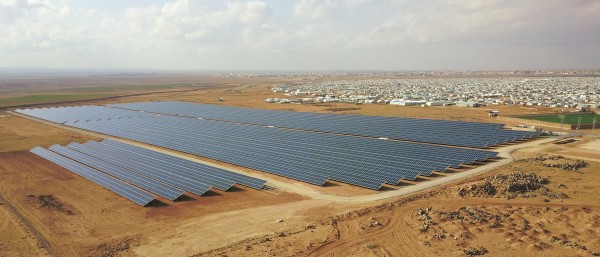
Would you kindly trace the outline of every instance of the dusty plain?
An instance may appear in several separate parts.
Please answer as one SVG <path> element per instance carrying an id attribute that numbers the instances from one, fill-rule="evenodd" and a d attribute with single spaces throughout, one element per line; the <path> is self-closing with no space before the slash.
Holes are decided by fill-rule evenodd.
<path id="1" fill-rule="evenodd" d="M 425 191 L 392 199 L 355 203 L 317 199 L 280 188 L 258 191 L 240 186 L 229 192 L 214 191 L 203 197 L 189 195 L 181 201 L 173 203 L 163 199 L 153 206 L 142 208 L 66 170 L 27 152 L 31 147 L 97 140 L 103 136 L 69 130 L 0 111 L 0 256 L 332 256 L 467 256 L 468 251 L 485 249 L 485 256 L 591 256 L 600 250 L 600 138 L 589 131 L 578 137 L 576 143 L 557 145 L 551 142 L 520 149 L 511 154 L 517 161 L 477 176 Z M 53 106 L 145 101 L 174 100 L 295 111 L 345 113 L 405 117 L 417 117 L 473 121 L 497 122 L 486 115 L 490 109 L 499 110 L 506 115 L 553 112 L 553 109 L 506 106 L 475 108 L 445 107 L 401 107 L 385 105 L 360 105 L 338 104 L 286 105 L 265 103 L 264 98 L 283 96 L 270 92 L 269 87 L 292 79 L 270 78 L 233 78 L 202 76 L 191 76 L 183 78 L 160 78 L 155 84 L 153 78 L 112 80 L 102 78 L 102 86 L 160 84 L 205 84 L 210 86 L 192 90 L 171 92 L 163 88 L 139 89 L 140 95 L 48 105 Z M 460 191 L 493 176 L 520 172 L 533 173 L 548 180 L 544 187 L 556 194 L 565 194 L 566 198 L 548 197 L 536 191 L 534 196 L 509 198 L 504 195 L 486 196 L 459 195 Z M 206 159 L 187 155 L 187 157 L 332 195 L 349 197 L 376 194 L 372 191 L 334 182 L 322 188 Z M 548 166 L 548 162 L 534 159 L 542 156 L 566 156 L 561 161 L 568 163 L 583 159 L 589 165 L 574 171 Z M 69 84 L 83 83 L 84 79 L 77 78 L 42 85 L 50 92 L 69 92 Z M 425 215 L 431 220 L 427 230 L 423 230 Z M 10 96 L 27 95 L 25 90 Z"/>

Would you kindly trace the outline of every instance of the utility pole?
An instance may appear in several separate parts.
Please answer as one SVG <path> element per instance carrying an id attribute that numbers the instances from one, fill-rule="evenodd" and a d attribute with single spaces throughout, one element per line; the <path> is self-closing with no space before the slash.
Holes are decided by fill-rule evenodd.
<path id="1" fill-rule="evenodd" d="M 594 132 L 597 120 L 597 117 L 595 117 L 593 118 L 592 129 L 592 134 L 596 134 Z"/>
<path id="2" fill-rule="evenodd" d="M 561 131 L 563 129 L 563 125 L 565 117 L 565 115 L 559 115 L 559 117 L 561 120 L 561 126 L 560 124 Z"/>
<path id="3" fill-rule="evenodd" d="M 578 121 L 577 130 L 581 129 L 580 128 L 581 122 L 581 116 L 578 117 Z"/>

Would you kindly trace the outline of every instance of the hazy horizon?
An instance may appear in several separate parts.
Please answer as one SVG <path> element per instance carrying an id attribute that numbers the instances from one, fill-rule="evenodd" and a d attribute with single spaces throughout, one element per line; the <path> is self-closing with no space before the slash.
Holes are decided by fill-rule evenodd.
<path id="1" fill-rule="evenodd" d="M 400 0 L 378 1 L 371 0 L 229 1 L 129 1 L 123 2 L 95 1 L 0 0 L 0 69 L 108 70 L 113 71 L 379 71 L 501 71 L 524 70 L 600 70 L 600 0 L 569 1 L 565 0 L 499 1 L 436 0 L 415 2 Z"/>

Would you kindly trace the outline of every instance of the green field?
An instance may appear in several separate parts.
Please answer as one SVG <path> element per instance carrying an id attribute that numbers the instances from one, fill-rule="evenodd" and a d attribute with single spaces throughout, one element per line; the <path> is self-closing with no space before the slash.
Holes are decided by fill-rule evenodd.
<path id="1" fill-rule="evenodd" d="M 0 98 L 0 107 L 32 104 L 51 103 L 75 101 L 88 100 L 120 95 L 127 93 L 150 92 L 168 90 L 182 88 L 198 88 L 202 87 L 191 83 L 185 83 L 183 84 L 165 84 L 143 85 L 102 86 L 73 88 L 68 88 L 28 95 L 15 97 L 4 98 Z"/>
<path id="2" fill-rule="evenodd" d="M 105 93 L 109 92 L 132 91 L 145 91 L 163 89 L 174 89 L 182 86 L 187 87 L 191 86 L 176 84 L 159 84 L 157 85 L 134 85 L 112 86 L 101 86 L 89 87 L 73 88 L 63 89 L 62 91 L 72 92 L 91 93 Z"/>
<path id="3" fill-rule="evenodd" d="M 600 115 L 592 113 L 584 113 L 580 114 L 564 114 L 564 124 L 569 124 L 574 125 L 578 124 L 580 117 L 581 119 L 581 124 L 592 124 L 595 117 L 596 119 L 596 123 L 600 124 Z M 560 114 L 551 114 L 553 115 L 535 116 L 527 116 L 521 118 L 528 119 L 544 121 L 548 122 L 561 123 Z"/>
<path id="4" fill-rule="evenodd" d="M 48 103 L 71 101 L 86 100 L 107 97 L 113 94 L 48 94 L 46 95 L 31 95 L 16 97 L 0 99 L 0 106 L 19 105 L 25 104 Z"/>

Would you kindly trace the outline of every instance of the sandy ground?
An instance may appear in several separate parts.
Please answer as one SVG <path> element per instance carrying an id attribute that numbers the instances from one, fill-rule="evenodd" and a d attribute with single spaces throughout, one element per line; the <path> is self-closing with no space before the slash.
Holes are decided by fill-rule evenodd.
<path id="1" fill-rule="evenodd" d="M 106 242 L 121 242 L 125 240 L 131 240 L 130 244 L 139 243 L 149 239 L 142 235 L 177 235 L 177 227 L 187 223 L 194 219 L 216 213 L 226 213 L 233 210 L 239 211 L 256 208 L 258 204 L 263 207 L 277 204 L 295 202 L 305 198 L 285 192 L 260 191 L 239 186 L 236 190 L 225 192 L 215 191 L 203 197 L 189 196 L 182 201 L 173 203 L 162 199 L 163 205 L 147 208 L 140 207 L 117 195 L 60 167 L 46 161 L 28 152 L 23 151 L 0 154 L 0 168 L 3 178 L 0 188 L 0 193 L 39 230 L 61 256 L 82 256 Z M 31 195 L 52 195 L 61 203 L 69 207 L 70 212 L 53 209 L 43 208 L 33 203 L 27 198 Z M 212 238 L 221 238 L 222 231 L 212 231 Z M 237 215 L 238 220 L 244 217 Z"/>
<path id="2" fill-rule="evenodd" d="M 0 231 L 3 233 L 0 233 L 0 256 L 51 256 L 40 245 L 38 241 L 15 215 L 5 204 L 4 202 L 0 202 Z"/>
<path id="3" fill-rule="evenodd" d="M 66 130 L 57 128 L 53 126 L 35 122 L 12 115 L 9 115 L 4 112 L 0 112 L 0 115 L 6 115 L 0 119 L 0 152 L 18 151 L 23 150 L 28 150 L 36 146 L 49 146 L 55 143 L 63 144 L 67 144 L 70 142 L 82 142 L 96 138 L 83 135 L 79 133 L 71 133 Z"/>
<path id="4" fill-rule="evenodd" d="M 271 177 L 280 187 L 275 190 L 258 191 L 241 187 L 233 192 L 216 192 L 206 197 L 189 196 L 185 201 L 173 203 L 163 200 L 165 204 L 148 208 L 141 208 L 78 176 L 25 151 L 36 145 L 66 144 L 72 141 L 97 140 L 97 136 L 67 130 L 12 115 L 0 118 L 0 194 L 20 212 L 61 256 L 164 256 L 168 255 L 183 256 L 201 255 L 216 256 L 417 256 L 447 255 L 464 256 L 461 249 L 468 247 L 484 247 L 490 251 L 485 256 L 590 256 L 590 251 L 600 251 L 599 233 L 600 198 L 597 187 L 600 182 L 600 164 L 590 160 L 600 160 L 599 140 L 586 136 L 579 143 L 555 145 L 550 142 L 521 149 L 512 154 L 518 159 L 525 159 L 548 153 L 566 155 L 589 160 L 591 165 L 579 173 L 544 167 L 525 161 L 517 161 L 464 181 L 455 181 L 432 190 L 378 199 L 369 197 L 401 191 L 406 187 L 378 193 L 360 192 L 355 187 L 339 184 L 323 189 L 288 180 Z M 264 97 L 280 96 L 269 92 L 268 87 L 276 82 L 256 81 L 249 83 L 232 82 L 222 88 L 186 93 L 177 93 L 119 99 L 109 102 L 123 102 L 153 100 L 180 100 L 273 109 L 325 112 L 335 106 L 281 105 L 264 103 Z M 545 202 L 542 198 L 514 199 L 475 197 L 458 197 L 457 189 L 491 175 L 516 171 L 532 171 L 551 180 L 549 188 L 567 194 L 570 198 Z M 439 228 L 447 231 L 448 237 L 444 239 L 433 238 L 434 234 L 420 232 L 421 220 L 415 215 L 416 209 L 431 207 L 435 210 L 456 210 L 464 206 L 502 213 L 509 212 L 500 229 L 485 227 L 486 224 L 438 220 Z M 487 117 L 487 109 L 400 107 L 372 105 L 363 105 L 347 113 L 409 117 L 426 117 L 465 120 L 495 121 Z M 37 251 L 35 240 L 20 240 L 23 234 L 11 223 L 0 223 L 12 232 L 0 236 L 0 244 L 17 251 L 5 256 L 20 256 Z M 61 205 L 60 209 L 43 207 L 31 201 L 31 196 L 52 196 Z M 517 107 L 518 109 L 502 109 L 503 114 L 547 111 Z M 350 196 L 370 199 L 356 202 L 338 201 L 331 199 Z M 255 172 L 200 158 L 193 158 L 251 173 Z M 224 97 L 226 102 L 217 102 L 218 97 Z M 588 251 L 581 250 L 581 245 L 587 246 Z M 561 239 L 553 241 L 552 235 Z"/>
<path id="5" fill-rule="evenodd" d="M 521 160 L 474 178 L 433 191 L 421 193 L 357 211 L 349 212 L 314 222 L 315 226 L 308 229 L 300 229 L 282 238 L 275 236 L 264 236 L 198 255 L 203 256 L 391 256 L 465 256 L 463 249 L 471 247 L 483 247 L 489 251 L 485 256 L 591 256 L 593 252 L 600 252 L 600 196 L 597 191 L 597 184 L 600 180 L 600 159 L 578 172 L 549 168 L 525 160 L 539 155 L 539 147 L 531 147 L 515 153 Z M 512 199 L 479 197 L 460 197 L 457 192 L 461 187 L 479 181 L 484 177 L 522 171 L 535 173 L 549 179 L 548 189 L 568 195 L 569 199 L 553 199 L 546 201 L 541 197 Z M 422 221 L 417 213 L 418 208 L 430 208 L 434 210 L 455 211 L 463 207 L 503 214 L 499 227 L 490 227 L 489 222 L 457 221 L 437 220 L 438 226 L 435 231 L 421 232 Z M 444 234 L 444 238 L 436 237 L 437 233 Z"/>
<path id="6" fill-rule="evenodd" d="M 435 206 L 442 208 L 458 208 L 464 206 L 497 206 L 503 210 L 509 205 L 519 204 L 536 207 L 549 205 L 538 199 L 470 199 L 458 198 L 454 193 L 457 186 L 448 186 L 432 193 L 422 193 L 404 198 L 394 198 L 381 201 L 363 201 L 356 203 L 309 198 L 280 190 L 260 192 L 255 190 L 241 188 L 236 192 L 217 192 L 211 197 L 192 197 L 187 201 L 171 204 L 167 206 L 142 209 L 61 168 L 46 162 L 25 151 L 3 153 L 0 157 L 0 167 L 4 178 L 0 190 L 40 231 L 61 255 L 70 256 L 105 253 L 117 253 L 122 256 L 162 256 L 169 254 L 183 256 L 201 253 L 218 256 L 224 252 L 231 256 L 270 256 L 289 256 L 310 254 L 314 256 L 363 256 L 404 252 L 416 255 L 440 252 L 451 248 L 460 253 L 457 247 L 443 242 L 422 248 L 422 243 L 430 239 L 406 228 L 417 228 L 419 221 L 410 217 L 416 208 Z M 499 173 L 517 170 L 537 170 L 554 182 L 567 185 L 569 190 L 564 191 L 572 198 L 559 202 L 552 202 L 552 206 L 574 206 L 598 207 L 599 200 L 594 186 L 600 179 L 589 171 L 598 170 L 598 164 L 584 169 L 584 174 L 563 172 L 560 176 L 556 176 L 556 171 L 545 171 L 525 163 L 516 162 L 491 173 Z M 559 146 L 549 142 L 536 147 L 533 140 L 532 145 L 514 153 L 517 158 L 522 159 L 537 155 L 542 148 L 545 152 L 568 151 L 573 154 L 584 146 L 589 146 L 591 139 L 585 138 L 578 143 Z M 74 209 L 72 215 L 38 207 L 26 199 L 31 195 L 52 195 Z M 375 220 L 390 227 L 380 234 L 362 234 L 363 228 L 375 214 Z M 387 246 L 392 242 L 376 238 L 393 238 L 392 243 L 402 239 L 409 243 L 397 248 Z M 557 218 L 573 220 L 578 212 L 566 212 Z M 580 242 L 591 248 L 596 244 L 585 237 L 577 237 Z M 470 239 L 464 246 L 483 244 L 487 240 Z M 498 236 L 494 231 L 488 231 L 479 238 Z M 492 246 L 483 245 L 492 252 L 487 254 L 493 257 Z M 513 253 L 517 255 L 530 252 L 520 252 L 518 247 Z M 595 222 L 593 215 L 583 222 Z M 339 231 L 341 239 L 337 239 L 335 226 Z M 552 256 L 545 249 L 542 256 Z M 560 226 L 551 231 L 564 231 Z M 533 213 L 521 213 L 524 217 Z M 385 207 L 371 207 L 379 204 Z M 591 211 L 598 215 L 596 208 Z M 397 222 L 392 217 L 400 217 Z M 573 253 L 567 249 L 564 253 Z M 408 209 L 404 204 L 411 204 Z"/>

